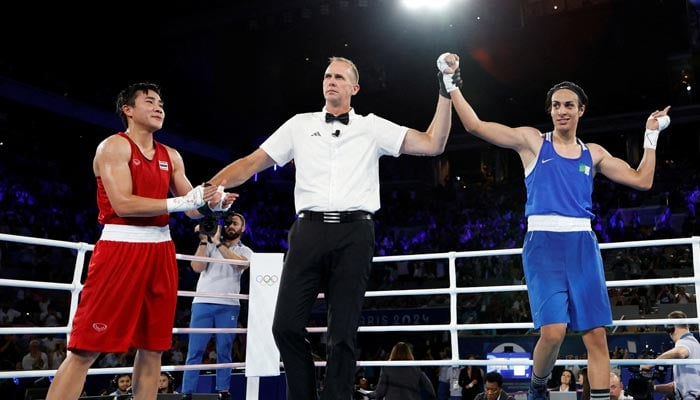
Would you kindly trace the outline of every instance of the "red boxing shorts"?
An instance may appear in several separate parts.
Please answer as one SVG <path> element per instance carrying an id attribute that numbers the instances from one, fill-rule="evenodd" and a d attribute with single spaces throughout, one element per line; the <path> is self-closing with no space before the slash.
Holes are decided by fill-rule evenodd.
<path id="1" fill-rule="evenodd" d="M 105 225 L 102 236 L 95 246 L 88 268 L 88 273 L 74 319 L 69 341 L 68 349 L 96 352 L 125 352 L 131 347 L 155 351 L 164 351 L 170 349 L 177 300 L 178 272 L 175 247 L 169 235 L 169 227 L 144 227 L 117 225 Z"/>

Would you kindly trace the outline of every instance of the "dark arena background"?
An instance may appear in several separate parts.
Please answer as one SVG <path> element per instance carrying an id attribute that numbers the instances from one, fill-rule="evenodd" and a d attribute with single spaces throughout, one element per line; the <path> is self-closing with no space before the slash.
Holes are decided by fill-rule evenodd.
<path id="1" fill-rule="evenodd" d="M 644 193 L 614 184 L 602 176 L 595 177 L 595 232 L 601 243 L 693 237 L 700 229 L 696 216 L 700 195 L 700 104 L 697 75 L 700 71 L 700 0 L 434 0 L 445 7 L 410 8 L 401 0 L 211 1 L 192 2 L 96 2 L 88 4 L 13 2 L 0 8 L 0 233 L 93 244 L 99 237 L 92 162 L 98 142 L 123 128 L 113 106 L 118 92 L 132 81 L 151 81 L 161 85 L 166 114 L 165 126 L 154 138 L 179 150 L 193 184 L 205 180 L 231 161 L 250 153 L 292 115 L 323 108 L 322 80 L 329 56 L 349 57 L 359 68 L 361 89 L 351 102 L 357 113 L 377 115 L 423 131 L 430 123 L 438 96 L 435 59 L 446 51 L 459 54 L 464 94 L 483 120 L 550 131 L 551 121 L 544 108 L 547 89 L 566 79 L 583 86 L 591 102 L 577 130 L 581 140 L 598 143 L 636 168 L 641 156 L 645 120 L 651 112 L 670 104 L 671 126 L 660 134 L 654 186 Z M 375 217 L 376 257 L 520 248 L 525 231 L 523 168 L 515 152 L 497 148 L 466 132 L 455 114 L 446 151 L 438 157 L 384 157 L 380 163 L 382 208 Z M 7 286 L 0 295 L 0 366 L 0 398 L 9 399 L 41 399 L 51 377 L 13 377 L 32 339 L 40 339 L 45 353 L 60 351 L 65 333 L 15 333 L 12 328 L 67 326 L 71 298 L 67 291 Z M 242 240 L 256 252 L 286 252 L 288 227 L 294 222 L 294 164 L 268 169 L 232 191 L 241 193 L 233 208 L 246 216 L 248 229 Z M 687 245 L 603 250 L 607 280 L 693 277 L 693 257 Z M 609 287 L 615 320 L 664 318 L 670 309 L 682 309 L 697 319 L 695 283 Z M 0 279 L 70 283 L 73 278 L 75 251 L 0 241 Z M 362 326 L 449 324 L 448 298 L 444 295 L 366 298 Z M 531 322 L 526 292 L 485 292 L 460 294 L 457 307 L 458 324 Z M 446 260 L 375 262 L 368 291 L 444 288 L 448 285 Z M 394 342 L 411 342 L 417 360 L 440 359 L 439 351 L 450 345 L 448 332 L 361 332 L 358 360 L 385 360 Z M 530 329 L 486 328 L 459 332 L 460 358 L 486 359 L 490 353 L 531 352 L 538 335 Z M 517 255 L 457 259 L 457 284 L 462 287 L 521 284 L 523 268 Z M 609 344 L 612 358 L 638 358 L 658 354 L 674 344 L 653 325 L 610 328 Z M 171 217 L 171 231 L 179 254 L 193 255 L 197 241 L 193 222 L 178 212 Z M 162 357 L 164 367 L 184 363 L 173 354 L 186 354 L 187 334 L 173 334 L 173 348 Z M 115 375 L 92 374 L 85 383 L 85 396 L 100 396 Z M 560 359 L 586 359 L 580 338 L 572 333 L 560 351 Z M 186 261 L 180 261 L 180 290 L 194 290 L 198 278 Z M 175 327 L 188 327 L 191 297 L 180 297 Z M 133 365 L 133 354 L 118 354 L 116 366 L 101 356 L 94 368 Z M 319 361 L 325 358 L 324 335 L 309 336 Z M 238 368 L 231 391 L 242 400 L 246 382 Z M 325 308 L 320 300 L 310 326 L 325 326 Z M 234 362 L 245 362 L 245 334 L 239 334 Z M 519 392 L 528 381 L 515 377 L 506 381 L 506 390 Z M 357 368 L 374 386 L 380 367 Z M 261 383 L 276 392 L 274 399 L 285 397 L 279 379 Z M 437 386 L 437 366 L 424 367 Z M 627 368 L 622 367 L 623 382 L 631 378 Z"/>

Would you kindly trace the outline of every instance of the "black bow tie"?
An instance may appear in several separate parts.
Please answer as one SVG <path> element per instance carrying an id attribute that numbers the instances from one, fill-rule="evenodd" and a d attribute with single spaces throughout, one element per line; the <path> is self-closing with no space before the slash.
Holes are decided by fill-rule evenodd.
<path id="1" fill-rule="evenodd" d="M 330 123 L 336 120 L 346 125 L 349 123 L 349 113 L 339 114 L 341 115 L 336 116 L 330 113 L 326 113 L 325 118 L 326 123 Z"/>

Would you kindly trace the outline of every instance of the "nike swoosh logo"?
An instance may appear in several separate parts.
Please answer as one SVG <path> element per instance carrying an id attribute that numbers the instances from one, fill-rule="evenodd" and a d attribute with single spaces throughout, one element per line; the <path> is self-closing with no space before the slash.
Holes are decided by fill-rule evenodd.
<path id="1" fill-rule="evenodd" d="M 553 160 L 553 158 L 548 158 L 550 159 L 543 159 L 541 163 L 544 164 L 548 162 Z"/>

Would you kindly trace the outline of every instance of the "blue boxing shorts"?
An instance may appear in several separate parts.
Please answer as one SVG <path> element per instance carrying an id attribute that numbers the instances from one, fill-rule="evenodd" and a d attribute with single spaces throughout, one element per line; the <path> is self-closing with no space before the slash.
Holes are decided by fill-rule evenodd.
<path id="1" fill-rule="evenodd" d="M 524 271 L 533 321 L 536 329 L 548 324 L 567 323 L 571 331 L 586 331 L 597 327 L 612 325 L 612 313 L 606 284 L 603 264 L 596 236 L 592 230 L 564 231 L 529 230 L 525 237 L 522 256 Z"/>

